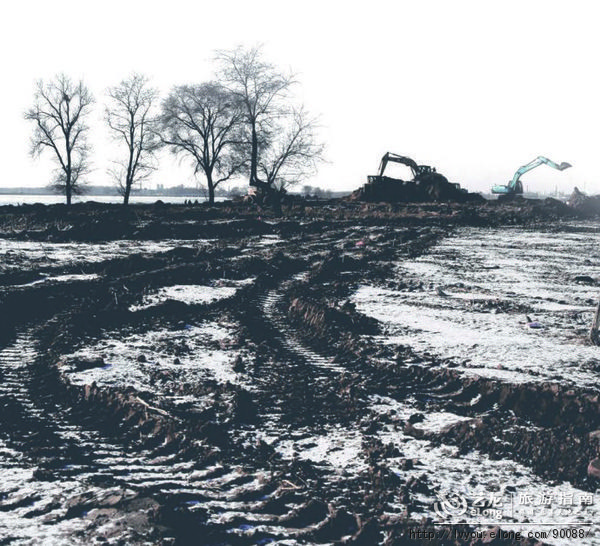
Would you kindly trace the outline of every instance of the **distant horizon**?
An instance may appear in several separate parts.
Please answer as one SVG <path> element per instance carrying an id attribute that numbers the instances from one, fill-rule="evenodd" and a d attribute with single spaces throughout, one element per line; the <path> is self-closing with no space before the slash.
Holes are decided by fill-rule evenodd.
<path id="1" fill-rule="evenodd" d="M 198 189 L 190 186 L 176 186 L 157 189 L 146 188 L 142 190 L 132 190 L 132 197 L 163 197 L 203 199 L 207 199 L 205 188 Z M 64 195 L 47 186 L 31 187 L 6 187 L 0 186 L 0 196 L 55 196 L 59 199 L 64 199 Z M 90 184 L 86 186 L 82 194 L 75 196 L 78 200 L 87 197 L 111 197 L 122 198 L 116 187 Z M 589 194 L 581 188 L 576 186 L 564 191 L 558 188 L 541 191 L 530 191 L 526 187 L 522 196 L 526 198 L 566 197 L 570 196 L 576 188 L 582 193 L 593 196 L 599 194 Z M 346 196 L 351 194 L 356 190 L 333 190 L 311 186 L 315 193 L 328 196 L 334 198 Z M 215 195 L 220 198 L 241 195 L 235 191 L 243 188 L 233 186 L 230 190 L 223 188 L 219 188 Z M 302 195 L 306 193 L 300 186 L 288 190 L 291 195 Z M 477 192 L 487 199 L 493 199 L 497 197 L 490 192 L 481 191 Z"/>
<path id="2" fill-rule="evenodd" d="M 153 188 L 132 189 L 132 195 L 143 196 L 204 197 L 205 188 L 198 188 L 191 186 L 169 186 Z M 63 196 L 62 192 L 54 190 L 51 186 L 36 186 L 32 187 L 18 186 L 0 186 L 0 195 L 55 195 L 59 197 Z M 104 185 L 96 185 L 88 184 L 83 189 L 83 193 L 77 197 L 82 197 L 86 195 L 107 196 L 122 197 L 116 186 Z M 351 194 L 353 190 L 331 190 L 327 188 L 322 188 L 309 185 L 301 185 L 290 189 L 288 193 L 297 194 L 301 194 L 305 193 L 304 188 L 311 188 L 310 192 L 323 193 L 328 193 L 335 196 Z M 242 190 L 245 188 L 238 186 L 234 186 L 229 189 L 218 187 L 215 195 L 224 196 L 235 194 L 237 190 Z"/>
<path id="3" fill-rule="evenodd" d="M 110 139 L 103 117 L 107 89 L 135 71 L 149 76 L 164 98 L 175 85 L 200 83 L 214 79 L 214 51 L 263 43 L 265 58 L 283 69 L 297 73 L 298 86 L 293 90 L 311 113 L 319 117 L 327 162 L 306 183 L 335 191 L 357 189 L 376 171 L 382 155 L 389 151 L 413 158 L 418 164 L 435 166 L 438 172 L 472 192 L 489 192 L 493 184 L 507 184 L 516 169 L 540 155 L 574 166 L 563 173 L 543 166 L 527 174 L 522 181 L 532 192 L 570 191 L 575 185 L 587 193 L 600 193 L 600 178 L 597 164 L 600 82 L 595 66 L 600 40 L 596 27 L 597 4 L 530 1 L 477 2 L 473 0 L 409 2 L 376 1 L 340 9 L 338 4 L 308 1 L 299 7 L 262 0 L 249 4 L 238 0 L 225 4 L 194 5 L 174 0 L 167 9 L 134 0 L 125 3 L 112 0 L 97 5 L 58 0 L 50 4 L 38 1 L 10 5 L 6 19 L 9 23 L 0 38 L 10 79 L 1 89 L 0 111 L 3 121 L 0 146 L 5 165 L 3 186 L 38 186 L 51 182 L 54 167 L 48 155 L 35 162 L 28 154 L 32 126 L 22 115 L 32 105 L 36 79 L 50 80 L 59 72 L 86 83 L 96 100 L 90 121 L 93 169 L 86 181 L 93 185 L 101 183 L 113 161 L 123 152 Z M 163 152 L 151 181 L 169 180 L 172 185 L 196 183 L 192 166 Z M 404 172 L 390 170 L 390 176 L 405 178 Z M 198 33 L 197 22 L 202 20 L 202 33 Z M 61 27 L 69 32 L 52 32 Z"/>

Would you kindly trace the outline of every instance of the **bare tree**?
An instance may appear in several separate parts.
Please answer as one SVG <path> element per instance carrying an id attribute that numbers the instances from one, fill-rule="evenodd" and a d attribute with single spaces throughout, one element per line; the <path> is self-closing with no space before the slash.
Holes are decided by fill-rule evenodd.
<path id="1" fill-rule="evenodd" d="M 315 118 L 311 118 L 304 109 L 295 110 L 283 123 L 278 124 L 273 132 L 273 139 L 261 154 L 259 160 L 259 168 L 267 184 L 281 192 L 291 186 L 300 182 L 316 172 L 317 164 L 323 160 L 324 144 L 318 141 L 316 136 L 317 122 Z"/>
<path id="2" fill-rule="evenodd" d="M 241 110 L 235 97 L 218 83 L 210 82 L 197 85 L 187 85 L 175 87 L 163 104 L 161 119 L 161 137 L 164 145 L 168 145 L 175 155 L 183 154 L 192 158 L 195 165 L 195 173 L 203 172 L 207 182 L 209 203 L 214 204 L 215 190 L 218 185 L 240 172 L 246 160 L 238 154 L 238 146 L 240 141 L 239 126 Z"/>
<path id="3" fill-rule="evenodd" d="M 287 106 L 284 101 L 290 88 L 295 82 L 292 74 L 285 74 L 273 65 L 264 61 L 261 46 L 247 49 L 241 47 L 231 50 L 217 52 L 216 59 L 219 64 L 219 79 L 240 102 L 244 111 L 244 120 L 248 134 L 249 148 L 249 182 L 251 186 L 264 189 L 269 188 L 268 182 L 260 180 L 258 175 L 260 152 L 267 147 L 274 125 L 279 118 L 286 114 Z"/>
<path id="4" fill-rule="evenodd" d="M 160 142 L 155 130 L 156 120 L 153 116 L 153 108 L 158 98 L 158 91 L 154 88 L 149 86 L 149 78 L 135 73 L 114 87 L 109 88 L 107 92 L 110 102 L 105 111 L 105 118 L 116 139 L 123 141 L 127 149 L 126 157 L 119 161 L 115 161 L 116 167 L 110 171 L 117 183 L 120 192 L 124 199 L 123 204 L 128 204 L 132 187 L 148 177 L 155 168 L 153 161 L 155 153 L 159 146 Z"/>
<path id="5" fill-rule="evenodd" d="M 33 107 L 25 112 L 25 119 L 33 121 L 35 125 L 34 133 L 31 140 L 31 155 L 36 158 L 46 149 L 52 150 L 58 166 L 53 184 L 56 190 L 65 193 L 67 205 L 71 205 L 72 195 L 82 193 L 81 176 L 87 172 L 89 148 L 86 141 L 88 127 L 84 121 L 94 100 L 87 87 L 80 81 L 75 84 L 65 74 L 59 74 L 52 82 L 44 83 L 41 79 L 37 84 Z"/>

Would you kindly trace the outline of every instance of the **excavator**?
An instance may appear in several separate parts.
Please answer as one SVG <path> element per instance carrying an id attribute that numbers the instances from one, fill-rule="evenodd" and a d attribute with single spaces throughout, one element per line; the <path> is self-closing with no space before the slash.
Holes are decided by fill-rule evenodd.
<path id="1" fill-rule="evenodd" d="M 570 163 L 564 162 L 558 164 L 543 156 L 539 156 L 529 163 L 519 168 L 515 173 L 512 179 L 508 185 L 496 185 L 492 187 L 492 193 L 508 198 L 523 193 L 523 186 L 520 177 L 527 172 L 535 168 L 544 163 L 553 168 L 562 171 L 572 166 Z"/>
<path id="2" fill-rule="evenodd" d="M 424 165 L 418 165 L 413 159 L 393 153 L 387 152 L 381 159 L 378 175 L 374 176 L 368 176 L 368 182 L 372 183 L 380 181 L 384 178 L 384 173 L 387 166 L 388 162 L 393 162 L 402 164 L 408 166 L 411 170 L 413 174 L 413 181 L 422 181 L 426 179 L 434 180 L 435 179 L 442 179 L 447 182 L 446 178 L 436 172 L 435 168 Z"/>
<path id="3" fill-rule="evenodd" d="M 459 184 L 451 183 L 441 174 L 436 172 L 436 169 L 426 165 L 419 165 L 411 158 L 388 152 L 381 159 L 378 174 L 368 176 L 368 183 L 353 194 L 355 199 L 375 202 L 379 201 L 390 202 L 420 202 L 443 201 L 464 201 L 474 198 L 465 190 L 460 188 Z M 399 163 L 407 166 L 412 170 L 413 179 L 408 181 L 393 178 L 383 175 L 389 162 Z"/>

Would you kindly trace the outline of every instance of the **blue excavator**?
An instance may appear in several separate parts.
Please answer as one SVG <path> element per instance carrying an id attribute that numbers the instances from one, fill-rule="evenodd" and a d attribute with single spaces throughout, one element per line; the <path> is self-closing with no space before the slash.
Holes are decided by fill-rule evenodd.
<path id="1" fill-rule="evenodd" d="M 523 193 L 523 186 L 520 177 L 525 173 L 537 167 L 542 164 L 546 164 L 551 167 L 560 171 L 562 171 L 572 166 L 571 164 L 564 162 L 558 164 L 543 156 L 539 156 L 529 163 L 519 168 L 515 173 L 512 179 L 508 185 L 496 185 L 492 187 L 492 193 L 508 197 L 519 195 Z"/>

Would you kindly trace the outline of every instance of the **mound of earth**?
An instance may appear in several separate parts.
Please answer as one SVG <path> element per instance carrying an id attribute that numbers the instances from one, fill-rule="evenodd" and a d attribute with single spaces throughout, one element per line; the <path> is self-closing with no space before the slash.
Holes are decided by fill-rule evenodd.
<path id="1" fill-rule="evenodd" d="M 578 211 L 586 215 L 595 215 L 600 213 L 600 195 L 589 196 L 582 192 L 576 187 L 575 187 L 573 192 L 569 198 L 567 204 Z"/>
<path id="2" fill-rule="evenodd" d="M 460 188 L 458 184 L 451 183 L 443 176 L 437 173 L 433 173 L 420 179 L 409 181 L 405 181 L 388 177 L 377 177 L 357 190 L 350 196 L 351 200 L 374 202 L 386 202 L 390 203 L 407 202 L 483 202 L 484 198 L 480 194 L 472 193 Z"/>

